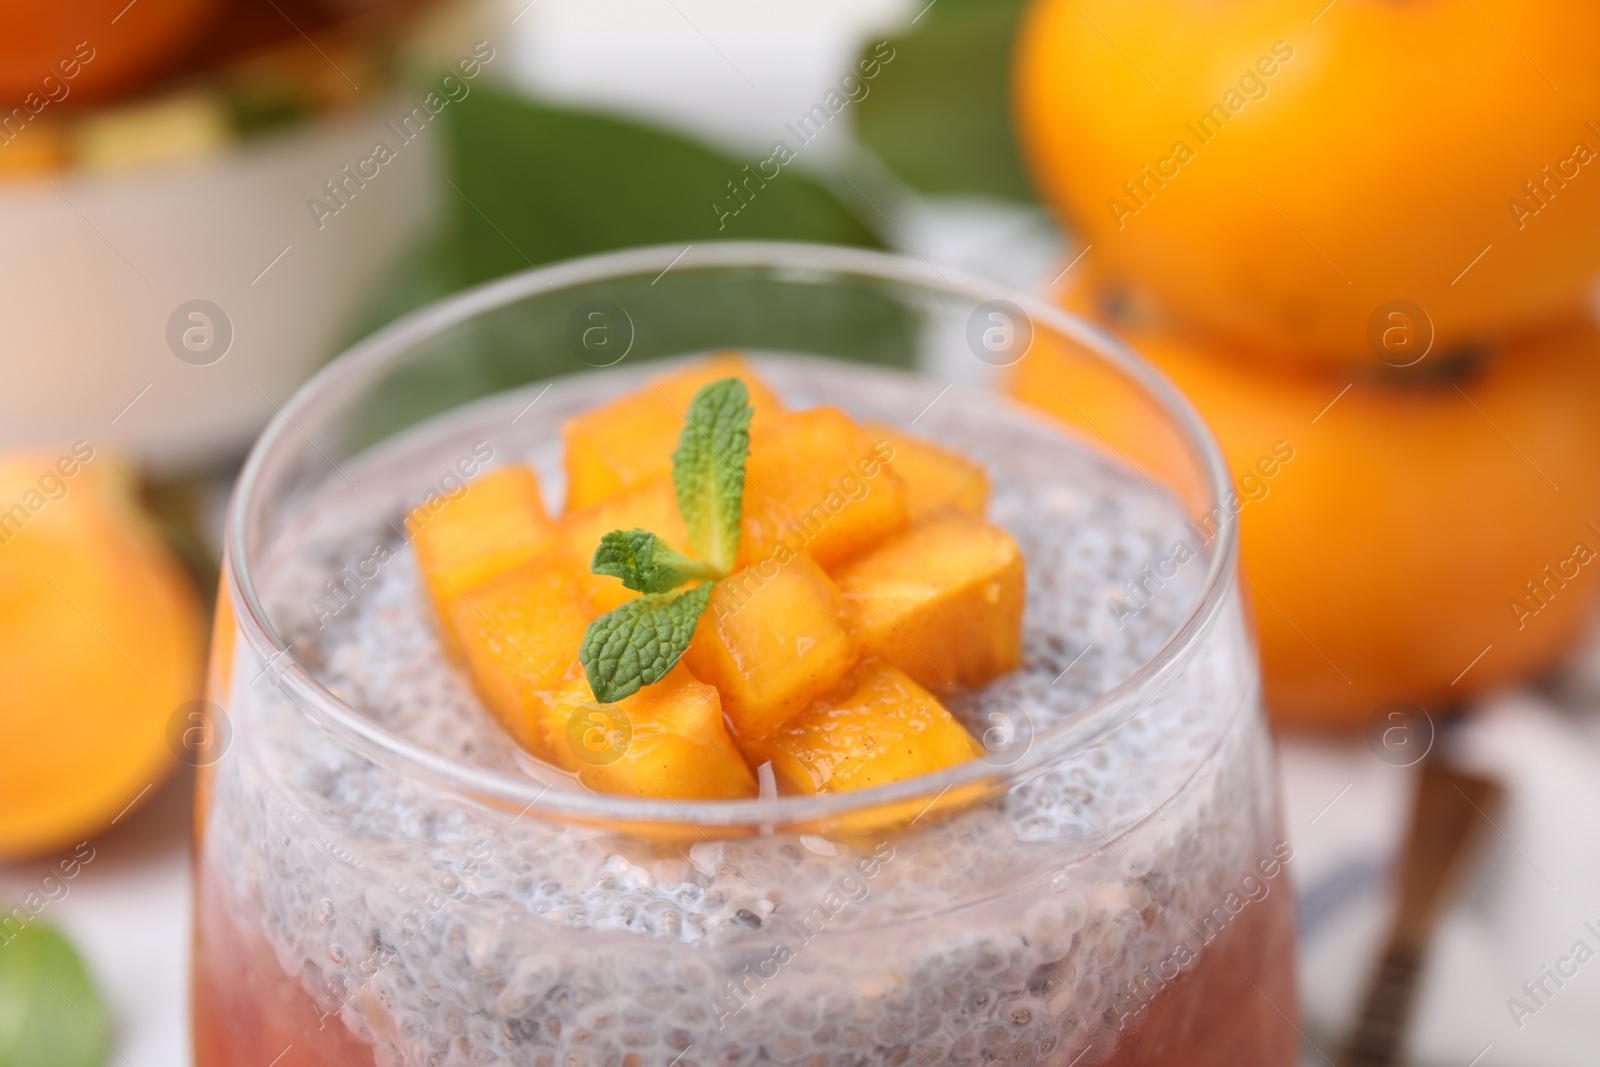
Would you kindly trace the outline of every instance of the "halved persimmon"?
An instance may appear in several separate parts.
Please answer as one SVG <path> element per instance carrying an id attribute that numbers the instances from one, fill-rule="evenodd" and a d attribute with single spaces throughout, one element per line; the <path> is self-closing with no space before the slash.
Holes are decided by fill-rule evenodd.
<path id="1" fill-rule="evenodd" d="M 72 844 L 104 829 L 132 804 L 150 795 L 186 749 L 187 707 L 198 698 L 202 679 L 202 614 L 191 582 L 135 504 L 130 471 L 80 442 L 73 452 L 11 454 L 0 459 L 0 672 L 5 678 L 4 714 L 0 714 L 0 860 L 25 856 Z"/>

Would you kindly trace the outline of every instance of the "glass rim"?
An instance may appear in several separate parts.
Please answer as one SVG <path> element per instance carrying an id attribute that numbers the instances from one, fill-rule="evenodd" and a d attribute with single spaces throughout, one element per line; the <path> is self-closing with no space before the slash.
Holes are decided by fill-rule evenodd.
<path id="1" fill-rule="evenodd" d="M 774 827 L 822 821 L 932 796 L 928 807 L 953 788 L 1013 780 L 1103 739 L 1131 718 L 1139 703 L 1129 697 L 1157 686 L 1184 662 L 1222 607 L 1238 565 L 1237 513 L 1225 505 L 1232 479 L 1220 448 L 1196 409 L 1162 372 L 1113 335 L 1050 302 L 974 274 L 888 252 L 823 244 L 775 241 L 721 241 L 700 245 L 692 258 L 680 245 L 654 245 L 586 256 L 532 268 L 466 289 L 407 314 L 365 338 L 328 363 L 285 400 L 250 449 L 227 508 L 224 567 L 236 624 L 265 669 L 289 700 L 362 754 L 391 769 L 413 773 L 458 793 L 523 813 L 543 813 L 568 820 L 709 827 Z M 296 419 L 326 397 L 372 379 L 417 346 L 479 315 L 529 297 L 610 279 L 658 272 L 731 269 L 808 270 L 867 278 L 975 301 L 1006 300 L 1129 376 L 1175 424 L 1197 458 L 1219 518 L 1213 543 L 1217 545 L 1197 595 L 1158 649 L 1123 679 L 1065 718 L 1033 734 L 1023 756 L 1004 767 L 976 758 L 934 773 L 851 792 L 732 800 L 653 799 L 553 788 L 547 783 L 462 763 L 384 728 L 323 686 L 274 629 L 257 593 L 244 539 L 257 508 L 259 483 L 269 457 L 294 445 Z"/>

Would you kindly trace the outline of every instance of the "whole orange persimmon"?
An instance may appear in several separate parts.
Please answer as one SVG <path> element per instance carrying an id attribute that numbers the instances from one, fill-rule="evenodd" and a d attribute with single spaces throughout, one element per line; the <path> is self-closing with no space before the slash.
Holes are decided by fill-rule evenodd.
<path id="1" fill-rule="evenodd" d="M 4 713 L 0 715 L 0 861 L 61 848 L 99 832 L 163 780 L 184 748 L 169 736 L 175 715 L 199 694 L 203 624 L 190 583 L 133 502 L 129 472 L 83 442 L 69 450 L 0 456 L 0 677 L 5 678 Z"/>
<path id="2" fill-rule="evenodd" d="M 1269 710 L 1280 725 L 1325 729 L 1358 728 L 1388 700 L 1414 701 L 1434 713 L 1476 693 L 1544 670 L 1569 649 L 1592 614 L 1600 577 L 1600 334 L 1591 323 L 1573 321 L 1486 354 L 1475 366 L 1403 382 L 1327 374 L 1272 372 L 1232 358 L 1236 353 L 1142 321 L 1131 323 L 1105 310 L 1128 305 L 1101 292 L 1067 299 L 1111 327 L 1173 379 L 1211 425 L 1235 474 L 1245 592 L 1254 602 Z M 1073 420 L 1073 372 L 1058 354 L 1036 344 L 1016 368 L 1013 395 Z"/>
<path id="3" fill-rule="evenodd" d="M 1020 140 L 1040 192 L 1092 248 L 1091 261 L 1137 278 L 1181 320 L 1252 343 L 1273 364 L 1337 366 L 1397 362 L 1375 347 L 1400 300 L 1438 350 L 1509 335 L 1546 316 L 1576 307 L 1600 266 L 1600 70 L 1591 45 L 1600 38 L 1600 6 L 1580 0 L 1343 0 L 1327 5 L 1279 0 L 1034 0 L 1020 28 L 1013 81 Z"/>
<path id="4" fill-rule="evenodd" d="M 205 31 L 221 0 L 73 0 L 69 3 L 34 0 L 0 0 L 0 103 L 8 113 L 19 107 L 29 114 L 37 114 L 53 104 L 104 97 L 155 72 Z M 20 131 L 16 120 L 6 128 L 13 137 Z"/>

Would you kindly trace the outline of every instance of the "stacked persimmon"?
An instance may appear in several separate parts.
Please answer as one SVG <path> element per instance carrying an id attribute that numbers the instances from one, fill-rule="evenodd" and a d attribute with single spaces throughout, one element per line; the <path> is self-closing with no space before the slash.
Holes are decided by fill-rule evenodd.
<path id="1" fill-rule="evenodd" d="M 1090 247 L 1062 300 L 1120 333 L 1170 375 L 1210 422 L 1237 477 L 1244 569 L 1261 639 L 1268 705 L 1280 722 L 1321 727 L 1358 726 L 1387 701 L 1413 701 L 1435 711 L 1550 666 L 1578 637 L 1600 583 L 1600 340 L 1582 304 L 1600 266 L 1600 180 L 1588 173 L 1600 155 L 1600 74 L 1581 44 L 1600 31 L 1600 8 L 1554 0 L 1478 9 L 1435 1 L 1335 5 L 1308 24 L 1305 9 L 1269 0 L 1166 0 L 1150 5 L 1034 0 L 1020 32 L 1014 85 L 1020 136 L 1039 189 Z M 1073 361 L 1037 343 L 1012 380 L 1016 395 L 1071 419 Z"/>
<path id="2" fill-rule="evenodd" d="M 983 518 L 989 486 L 983 470 L 963 457 L 885 427 L 859 425 L 835 407 L 788 410 L 741 358 L 722 355 L 666 376 L 564 424 L 567 506 L 561 519 L 548 516 L 534 472 L 522 465 L 504 466 L 473 482 L 465 495 L 431 515 L 412 515 L 413 544 L 447 645 L 460 659 L 485 705 L 522 747 L 599 791 L 647 797 L 736 798 L 758 795 L 757 771 L 769 762 L 780 790 L 804 794 L 865 788 L 952 766 L 984 751 L 934 694 L 984 683 L 1019 664 L 1025 563 L 1013 538 Z M 703 460 L 711 480 L 697 480 L 693 467 Z"/>

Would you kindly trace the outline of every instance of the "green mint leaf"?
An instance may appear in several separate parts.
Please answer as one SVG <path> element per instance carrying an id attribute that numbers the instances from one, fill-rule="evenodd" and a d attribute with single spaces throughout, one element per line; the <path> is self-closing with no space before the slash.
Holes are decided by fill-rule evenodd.
<path id="1" fill-rule="evenodd" d="M 19 929 L 0 929 L 0 1063 L 10 1067 L 101 1067 L 108 1055 L 106 1012 L 80 957 L 64 936 L 50 926 L 34 922 Z"/>
<path id="2" fill-rule="evenodd" d="M 641 687 L 660 681 L 676 664 L 692 639 L 698 619 L 708 604 L 713 585 L 709 582 L 675 595 L 645 595 L 624 604 L 590 622 L 578 651 L 592 694 L 600 703 L 611 703 L 636 693 Z"/>
<path id="3" fill-rule="evenodd" d="M 591 569 L 592 573 L 619 578 L 626 588 L 648 594 L 666 593 L 690 581 L 701 579 L 714 579 L 721 576 L 712 565 L 690 559 L 674 550 L 653 533 L 637 528 L 630 531 L 614 530 L 604 535 L 592 558 Z"/>
<path id="4" fill-rule="evenodd" d="M 732 571 L 739 545 L 746 460 L 749 452 L 749 427 L 752 411 L 746 386 L 738 378 L 727 378 L 704 386 L 693 396 L 673 459 L 673 475 L 679 507 L 694 551 L 724 576 Z"/>

